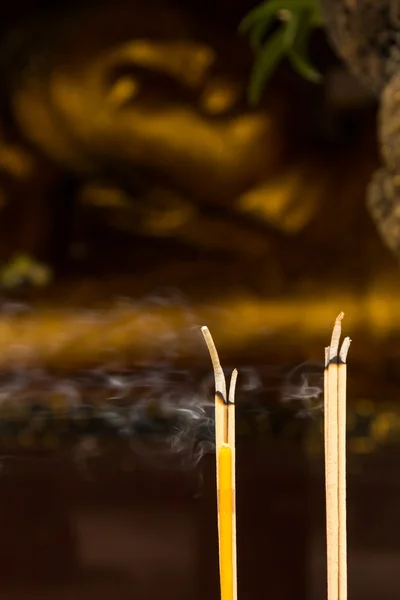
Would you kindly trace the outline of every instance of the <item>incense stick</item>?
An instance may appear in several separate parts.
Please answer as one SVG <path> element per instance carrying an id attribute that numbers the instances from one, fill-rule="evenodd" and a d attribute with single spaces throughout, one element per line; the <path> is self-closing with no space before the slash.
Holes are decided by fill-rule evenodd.
<path id="1" fill-rule="evenodd" d="M 350 342 L 350 338 L 345 338 L 339 354 L 339 347 L 341 332 L 341 323 L 343 316 L 342 312 L 336 319 L 332 334 L 331 343 L 325 350 L 324 394 L 324 407 L 325 411 L 324 424 L 326 503 L 327 557 L 327 574 L 328 600 L 347 600 L 347 559 L 346 504 L 346 360 Z"/>
<path id="2" fill-rule="evenodd" d="M 338 600 L 338 548 L 337 531 L 338 525 L 337 520 L 338 516 L 337 493 L 337 478 L 338 472 L 337 468 L 336 445 L 337 433 L 332 428 L 332 421 L 335 427 L 335 407 L 332 403 L 329 392 L 330 367 L 329 356 L 329 346 L 325 353 L 326 360 L 324 378 L 324 436 L 325 458 L 325 482 L 326 504 L 326 541 L 327 563 L 327 594 L 328 600 Z M 334 396 L 333 403 L 335 404 L 336 400 Z"/>
<path id="3" fill-rule="evenodd" d="M 347 531 L 346 490 L 346 407 L 347 367 L 346 360 L 351 341 L 349 337 L 345 337 L 339 354 L 338 369 L 338 426 L 339 438 L 338 442 L 339 450 L 339 489 L 338 493 L 339 497 L 339 600 L 347 600 Z"/>
<path id="4" fill-rule="evenodd" d="M 339 547 L 338 542 L 339 520 L 339 506 L 338 483 L 339 470 L 338 461 L 338 396 L 337 359 L 343 314 L 341 313 L 337 318 L 333 330 L 328 355 L 329 361 L 327 367 L 327 397 L 325 418 L 326 422 L 326 502 L 327 512 L 326 516 L 327 522 L 327 554 L 328 600 L 339 600 L 338 586 L 339 576 Z"/>
<path id="5" fill-rule="evenodd" d="M 227 441 L 224 429 L 227 421 L 225 414 L 226 410 L 226 383 L 224 374 L 220 363 L 218 354 L 211 334 L 207 327 L 202 327 L 201 330 L 208 348 L 213 367 L 215 383 L 215 433 L 216 453 L 223 443 Z M 219 465 L 217 459 L 217 483 L 219 478 Z"/>
<path id="6" fill-rule="evenodd" d="M 209 351 L 214 371 L 215 385 L 215 433 L 218 515 L 218 528 L 221 600 L 237 600 L 237 571 L 236 530 L 235 467 L 236 463 L 235 456 L 235 394 L 236 382 L 238 374 L 236 368 L 232 373 L 229 391 L 229 399 L 226 395 L 226 382 L 213 339 L 207 327 L 202 327 L 202 332 Z"/>
<path id="7" fill-rule="evenodd" d="M 232 535 L 233 547 L 232 560 L 233 582 L 233 599 L 237 600 L 237 547 L 236 524 L 236 443 L 235 422 L 236 424 L 235 411 L 235 398 L 236 384 L 238 375 L 238 371 L 234 368 L 231 377 L 228 400 L 228 443 L 231 449 L 232 455 L 232 465 L 233 465 L 231 481 L 232 493 Z"/>

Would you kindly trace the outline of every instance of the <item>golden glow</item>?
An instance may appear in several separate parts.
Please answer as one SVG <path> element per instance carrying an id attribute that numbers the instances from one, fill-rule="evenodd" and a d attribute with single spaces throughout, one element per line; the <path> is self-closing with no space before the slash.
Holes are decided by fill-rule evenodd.
<path id="1" fill-rule="evenodd" d="M 109 103 L 115 107 L 119 107 L 135 99 L 140 91 L 140 85 L 137 79 L 132 76 L 124 76 L 117 80 L 112 88 L 108 98 Z"/>
<path id="2" fill-rule="evenodd" d="M 214 115 L 223 113 L 229 110 L 238 102 L 240 93 L 238 86 L 233 84 L 232 82 L 214 79 L 207 86 L 203 94 L 201 101 L 203 108 L 210 114 L 214 114 Z"/>
<path id="3" fill-rule="evenodd" d="M 124 350 L 129 358 L 142 357 L 144 353 L 153 349 L 156 342 L 172 334 L 179 335 L 187 329 L 187 314 L 184 309 L 172 306 L 145 310 L 132 304 L 125 306 L 106 304 L 103 311 L 88 313 L 77 309 L 60 306 L 55 310 L 38 307 L 34 312 L 19 316 L 17 320 L 4 316 L 0 318 L 0 364 L 4 365 L 23 360 L 26 365 L 44 362 L 49 365 L 67 364 L 71 366 L 95 363 L 102 359 L 104 351 L 119 353 Z M 257 300 L 248 295 L 230 295 L 225 299 L 211 297 L 206 304 L 193 304 L 189 308 L 197 321 L 208 322 L 218 338 L 221 350 L 233 352 L 258 340 L 261 330 L 272 329 L 275 333 L 274 338 L 285 339 L 295 336 L 299 343 L 305 340 L 322 343 L 327 321 L 337 305 L 346 305 L 348 326 L 355 333 L 361 330 L 372 338 L 378 334 L 384 339 L 400 331 L 400 304 L 395 290 L 380 290 L 375 293 L 381 295 L 372 306 L 367 295 L 362 297 L 339 290 L 324 289 L 324 295 L 304 295 L 293 299 L 286 297 L 262 301 Z M 379 311 L 385 311 L 389 314 L 390 328 L 380 330 Z"/>
<path id="4" fill-rule="evenodd" d="M 249 190 L 239 198 L 237 208 L 244 213 L 250 213 L 261 219 L 269 222 L 289 233 L 294 233 L 303 229 L 315 214 L 318 208 L 321 194 L 321 185 L 313 179 L 312 184 L 308 174 L 302 166 L 297 165 L 291 170 L 285 169 L 282 173 L 270 178 L 264 183 Z M 304 190 L 305 186 L 308 192 L 299 194 L 299 189 Z"/>
<path id="5" fill-rule="evenodd" d="M 143 66 L 169 74 L 185 81 L 187 85 L 196 86 L 201 84 L 208 70 L 215 60 L 215 53 L 212 48 L 207 45 L 190 41 L 166 41 L 158 42 L 152 39 L 138 39 L 118 48 L 114 53 L 110 53 L 109 60 L 129 61 L 133 64 Z"/>
<path id="6" fill-rule="evenodd" d="M 372 438 L 376 441 L 385 441 L 392 434 L 399 431 L 399 417 L 396 413 L 392 412 L 385 412 L 387 411 L 377 414 L 371 426 L 371 430 Z"/>

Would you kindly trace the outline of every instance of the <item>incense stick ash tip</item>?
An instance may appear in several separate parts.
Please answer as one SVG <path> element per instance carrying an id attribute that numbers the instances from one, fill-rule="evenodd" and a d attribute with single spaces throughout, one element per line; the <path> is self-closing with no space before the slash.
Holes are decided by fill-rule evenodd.
<path id="1" fill-rule="evenodd" d="M 344 314 L 343 310 L 337 317 L 336 319 L 336 323 L 337 323 L 341 322 L 344 317 L 345 312 Z"/>
<path id="2" fill-rule="evenodd" d="M 350 337 L 346 337 L 343 341 L 340 352 L 339 356 L 340 360 L 344 363 L 346 363 L 348 351 L 351 343 L 351 341 Z"/>
<path id="3" fill-rule="evenodd" d="M 330 348 L 329 346 L 325 348 L 325 368 L 327 368 L 329 363 L 329 358 Z"/>
<path id="4" fill-rule="evenodd" d="M 335 320 L 335 324 L 333 328 L 329 354 L 329 358 L 330 362 L 336 361 L 339 351 L 339 347 L 341 332 L 341 322 L 344 316 L 344 312 L 341 312 Z"/>

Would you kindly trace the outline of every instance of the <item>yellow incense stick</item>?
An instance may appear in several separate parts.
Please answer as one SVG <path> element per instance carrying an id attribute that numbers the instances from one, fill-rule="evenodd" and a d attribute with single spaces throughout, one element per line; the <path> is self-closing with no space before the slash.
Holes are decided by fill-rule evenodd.
<path id="1" fill-rule="evenodd" d="M 226 382 L 212 337 L 207 327 L 202 327 L 202 332 L 210 353 L 215 377 L 215 436 L 218 512 L 218 526 L 220 573 L 221 600 L 237 600 L 237 576 L 236 527 L 235 492 L 236 488 L 235 475 L 235 389 L 238 372 L 234 370 L 232 374 L 229 391 L 229 398 L 226 397 Z"/>
<path id="2" fill-rule="evenodd" d="M 221 600 L 233 600 L 234 590 L 234 575 L 232 567 L 233 561 L 233 542 L 232 515 L 233 511 L 232 480 L 232 453 L 229 445 L 223 444 L 220 449 L 218 458 L 219 466 L 219 472 L 218 509 L 220 521 L 220 546 L 219 550 L 220 558 L 220 570 Z"/>

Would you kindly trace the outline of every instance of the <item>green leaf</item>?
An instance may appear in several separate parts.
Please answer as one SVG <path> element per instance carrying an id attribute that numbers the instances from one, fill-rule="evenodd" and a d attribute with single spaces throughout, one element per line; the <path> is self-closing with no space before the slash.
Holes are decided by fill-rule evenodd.
<path id="1" fill-rule="evenodd" d="M 277 11 L 270 5 L 274 3 L 271 3 L 268 2 L 256 7 L 249 12 L 245 16 L 239 24 L 238 29 L 239 33 L 244 34 L 248 33 L 251 28 L 260 24 L 261 22 L 272 23 L 276 18 Z"/>
<path id="2" fill-rule="evenodd" d="M 313 83 L 320 83 L 322 79 L 322 75 L 314 68 L 307 58 L 298 54 L 294 50 L 288 51 L 288 58 L 292 66 L 297 73 L 307 80 Z"/>
<path id="3" fill-rule="evenodd" d="M 263 87 L 282 58 L 286 56 L 295 70 L 303 77 L 312 82 L 319 82 L 323 76 L 313 67 L 308 58 L 308 45 L 310 32 L 321 24 L 321 20 L 319 0 L 267 0 L 249 12 L 243 19 L 239 26 L 240 33 L 247 33 L 249 37 L 249 42 L 252 49 L 258 52 L 251 76 L 248 92 L 249 102 L 253 105 L 259 101 Z M 277 20 L 281 20 L 281 25 L 269 36 L 269 31 Z"/>
<path id="4" fill-rule="evenodd" d="M 312 17 L 311 11 L 308 11 L 298 16 L 297 29 L 295 38 L 291 48 L 287 53 L 288 58 L 293 68 L 303 77 L 309 81 L 316 83 L 320 82 L 322 80 L 322 76 L 311 64 L 308 57 L 308 49 L 310 34 L 312 27 L 311 21 Z"/>
<path id="5" fill-rule="evenodd" d="M 263 48 L 256 60 L 251 74 L 248 92 L 249 103 L 253 106 L 257 104 L 261 96 L 262 90 L 265 83 L 272 73 L 281 59 L 285 52 L 285 30 L 281 27 L 275 32 L 271 36 Z"/>
<path id="6" fill-rule="evenodd" d="M 250 30 L 253 25 L 265 20 L 271 23 L 275 19 L 278 17 L 280 11 L 296 12 L 306 10 L 310 11 L 310 2 L 312 6 L 312 0 L 270 0 L 257 6 L 248 13 L 245 16 L 239 24 L 238 29 L 239 33 L 244 34 Z"/>
<path id="7" fill-rule="evenodd" d="M 265 35 L 268 31 L 275 20 L 275 16 L 273 14 L 271 19 L 266 19 L 254 24 L 249 34 L 249 42 L 251 47 L 253 51 L 258 51 L 262 45 L 263 39 Z"/>
<path id="8" fill-rule="evenodd" d="M 298 29 L 299 21 L 300 23 L 299 15 L 295 13 L 291 13 L 289 19 L 284 26 L 285 31 L 284 40 L 284 45 L 287 52 L 292 48 L 295 41 Z"/>
<path id="9" fill-rule="evenodd" d="M 293 45 L 300 54 L 304 54 L 308 49 L 308 45 L 309 41 L 310 33 L 313 27 L 311 22 L 312 14 L 310 10 L 301 13 L 298 17 L 297 28 L 297 32 L 295 40 Z"/>

